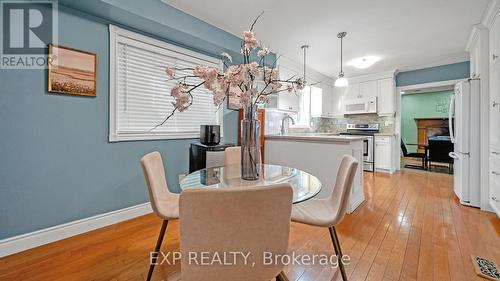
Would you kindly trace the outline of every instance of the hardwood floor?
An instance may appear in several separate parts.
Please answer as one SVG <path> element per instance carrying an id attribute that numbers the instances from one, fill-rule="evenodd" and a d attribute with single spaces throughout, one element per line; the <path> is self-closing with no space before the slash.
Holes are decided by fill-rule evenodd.
<path id="1" fill-rule="evenodd" d="M 344 220 L 337 228 L 343 252 L 351 257 L 351 262 L 346 268 L 349 280 L 484 280 L 476 276 L 470 258 L 471 254 L 477 255 L 500 262 L 500 220 L 495 214 L 459 205 L 452 191 L 452 175 L 406 170 L 393 175 L 365 173 L 365 188 L 366 202 Z M 150 252 L 154 246 L 162 221 L 151 214 L 0 259 L 0 280 L 30 281 L 35 280 L 125 280 L 129 281 L 144 280 L 147 273 Z M 299 254 L 332 254 L 333 250 L 327 229 L 292 224 L 290 250 Z M 340 280 L 337 269 L 318 265 L 310 266 L 287 266 L 286 272 L 290 280 L 308 281 L 313 280 Z M 174 221 L 169 224 L 162 251 L 179 250 L 178 221 Z M 180 266 L 160 265 L 155 270 L 152 280 L 179 280 Z"/>

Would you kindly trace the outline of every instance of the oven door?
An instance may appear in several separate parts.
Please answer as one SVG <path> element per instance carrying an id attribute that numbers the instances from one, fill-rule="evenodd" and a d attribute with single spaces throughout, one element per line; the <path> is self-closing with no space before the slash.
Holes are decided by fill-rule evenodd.
<path id="1" fill-rule="evenodd" d="M 373 137 L 369 136 L 370 137 L 365 137 L 367 138 L 363 140 L 363 150 L 364 162 L 373 162 Z"/>

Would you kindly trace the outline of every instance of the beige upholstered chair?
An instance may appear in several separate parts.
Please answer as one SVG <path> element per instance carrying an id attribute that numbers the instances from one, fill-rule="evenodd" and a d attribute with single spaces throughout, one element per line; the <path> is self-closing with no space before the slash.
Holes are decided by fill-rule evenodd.
<path id="1" fill-rule="evenodd" d="M 344 281 L 348 281 L 345 271 L 344 266 L 341 262 L 342 254 L 337 234 L 334 226 L 340 223 L 343 219 L 347 210 L 352 184 L 356 171 L 358 165 L 358 161 L 350 155 L 344 155 L 337 174 L 335 185 L 329 197 L 322 199 L 311 199 L 298 204 L 294 205 L 292 211 L 292 221 L 298 222 L 310 225 L 324 227 L 328 227 L 334 248 L 339 261 L 340 270 Z"/>
<path id="2" fill-rule="evenodd" d="M 241 187 L 226 189 L 185 189 L 180 196 L 180 248 L 182 256 L 181 263 L 181 276 L 183 281 L 227 281 L 231 280 L 248 281 L 270 280 L 279 275 L 279 280 L 284 277 L 282 264 L 265 265 L 263 257 L 265 252 L 277 255 L 287 254 L 289 239 L 291 206 L 293 192 L 291 186 L 287 184 L 266 187 L 246 188 Z M 203 252 L 208 252 L 211 261 L 214 254 L 218 254 L 222 257 L 234 252 L 250 253 L 246 265 L 242 256 L 238 255 L 234 265 L 222 265 L 218 263 L 207 265 L 203 265 L 200 257 Z M 197 259 L 189 259 L 195 256 Z"/>
<path id="3" fill-rule="evenodd" d="M 155 214 L 163 220 L 159 236 L 155 247 L 154 254 L 153 253 L 155 261 L 158 255 L 168 223 L 169 219 L 175 219 L 179 217 L 179 195 L 170 192 L 167 185 L 163 163 L 160 153 L 156 151 L 145 155 L 141 159 L 141 163 L 149 193 L 149 196 L 152 208 Z M 150 280 L 153 272 L 155 263 L 152 260 L 149 270 L 147 278 L 148 281 Z"/>
<path id="4" fill-rule="evenodd" d="M 230 147 L 226 148 L 224 154 L 225 166 L 232 165 L 240 165 L 241 163 L 241 147 L 239 146 L 235 147 Z"/>

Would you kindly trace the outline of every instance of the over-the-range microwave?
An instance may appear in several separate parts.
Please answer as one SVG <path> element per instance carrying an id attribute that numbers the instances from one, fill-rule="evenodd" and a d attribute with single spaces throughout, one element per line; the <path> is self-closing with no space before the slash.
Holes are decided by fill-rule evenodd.
<path id="1" fill-rule="evenodd" d="M 344 108 L 344 114 L 360 114 L 373 113 L 377 113 L 378 102 L 376 97 L 372 98 L 367 98 L 365 99 L 363 98 L 347 100 L 344 103 L 345 107 Z"/>

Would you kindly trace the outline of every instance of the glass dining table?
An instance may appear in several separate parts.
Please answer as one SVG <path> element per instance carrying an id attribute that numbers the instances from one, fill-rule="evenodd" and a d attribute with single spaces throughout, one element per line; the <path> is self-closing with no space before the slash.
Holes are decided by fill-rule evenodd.
<path id="1" fill-rule="evenodd" d="M 284 183 L 290 184 L 293 190 L 293 204 L 305 201 L 314 197 L 320 192 L 322 185 L 318 178 L 304 171 L 298 169 L 278 165 L 262 164 L 260 176 L 258 180 L 252 181 L 241 179 L 241 174 L 240 165 L 232 165 L 202 169 L 189 174 L 180 182 L 180 186 L 181 190 L 195 188 L 221 188 L 244 187 L 250 188 L 260 186 L 269 186 Z"/>

